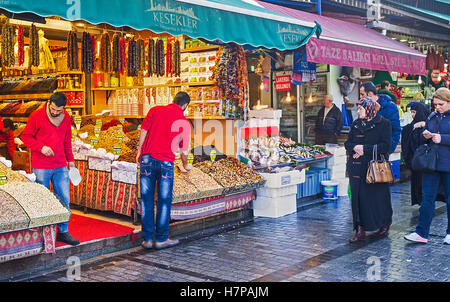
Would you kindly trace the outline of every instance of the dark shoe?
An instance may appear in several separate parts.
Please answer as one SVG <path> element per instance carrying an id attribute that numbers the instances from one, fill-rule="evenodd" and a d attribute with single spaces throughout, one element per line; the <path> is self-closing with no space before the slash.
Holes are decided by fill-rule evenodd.
<path id="1" fill-rule="evenodd" d="M 166 241 L 160 242 L 155 242 L 154 248 L 158 250 L 171 247 L 176 245 L 179 244 L 179 240 L 175 240 L 167 239 Z"/>
<path id="2" fill-rule="evenodd" d="M 72 237 L 70 233 L 68 232 L 64 232 L 66 233 L 57 233 L 56 241 L 63 242 L 70 245 L 74 246 L 80 244 L 80 241 Z"/>
<path id="3" fill-rule="evenodd" d="M 365 239 L 366 235 L 364 229 L 360 226 L 358 226 L 356 231 L 355 233 L 349 240 L 350 243 L 354 243 L 361 240 Z"/>
<path id="4" fill-rule="evenodd" d="M 142 247 L 146 249 L 151 249 L 155 246 L 153 246 L 153 242 L 151 241 L 143 241 L 141 244 Z"/>
<path id="5" fill-rule="evenodd" d="M 381 227 L 375 234 L 375 235 L 380 236 L 388 235 L 386 234 L 389 232 L 390 226 L 392 224 L 388 224 L 388 225 Z"/>

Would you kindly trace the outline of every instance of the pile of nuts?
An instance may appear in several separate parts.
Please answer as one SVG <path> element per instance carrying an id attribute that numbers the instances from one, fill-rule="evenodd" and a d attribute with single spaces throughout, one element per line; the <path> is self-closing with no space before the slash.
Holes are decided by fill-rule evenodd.
<path id="1" fill-rule="evenodd" d="M 28 182 L 22 183 L 8 183 L 0 187 L 0 190 L 7 192 L 20 204 L 30 218 L 31 218 L 30 227 L 38 225 L 52 224 L 64 221 L 64 219 L 70 217 L 70 212 L 61 203 L 52 192 L 51 192 L 44 186 L 36 183 Z M 61 214 L 61 216 L 55 218 L 50 216 Z"/>
<path id="2" fill-rule="evenodd" d="M 189 182 L 195 186 L 199 192 L 212 190 L 221 189 L 222 187 L 211 177 L 207 174 L 203 172 L 199 169 L 195 167 L 194 167 L 187 173 L 182 174 L 182 177 L 188 182 Z"/>
<path id="3" fill-rule="evenodd" d="M 12 231 L 14 229 L 18 229 L 26 227 L 28 224 L 28 218 L 24 211 L 13 197 L 4 191 L 0 191 L 0 232 Z"/>
<path id="4" fill-rule="evenodd" d="M 4 172 L 7 178 L 7 183 L 18 182 L 28 182 L 28 179 L 23 175 L 6 167 L 6 166 L 1 163 L 0 164 L 0 172 Z"/>

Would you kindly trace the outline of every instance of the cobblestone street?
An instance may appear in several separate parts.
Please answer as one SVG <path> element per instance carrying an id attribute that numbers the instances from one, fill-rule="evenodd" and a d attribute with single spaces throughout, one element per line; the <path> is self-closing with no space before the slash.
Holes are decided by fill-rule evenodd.
<path id="1" fill-rule="evenodd" d="M 277 219 L 256 217 L 253 223 L 228 232 L 182 243 L 176 247 L 159 251 L 144 251 L 141 247 L 108 257 L 103 257 L 95 262 L 81 264 L 81 282 L 116 281 L 191 282 L 201 281 L 248 282 L 266 281 L 271 282 L 310 281 L 385 281 L 389 282 L 450 281 L 450 245 L 443 245 L 447 224 L 446 206 L 444 202 L 436 202 L 435 216 L 431 228 L 429 242 L 425 245 L 412 243 L 402 239 L 404 235 L 414 230 L 419 217 L 419 206 L 410 206 L 409 182 L 391 186 L 392 201 L 394 213 L 393 224 L 388 236 L 383 238 L 371 237 L 357 244 L 349 244 L 348 240 L 352 233 L 352 225 L 350 203 L 347 197 L 335 203 L 331 202 L 300 211 Z M 65 270 L 34 277 L 27 281 L 68 281 Z"/>

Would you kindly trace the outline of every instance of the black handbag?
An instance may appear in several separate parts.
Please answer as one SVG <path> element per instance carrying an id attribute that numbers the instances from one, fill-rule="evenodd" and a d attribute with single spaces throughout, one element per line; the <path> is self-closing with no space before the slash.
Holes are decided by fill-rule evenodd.
<path id="1" fill-rule="evenodd" d="M 421 145 L 416 149 L 412 161 L 412 170 L 420 172 L 432 172 L 436 171 L 438 159 L 438 146 L 433 143 Z"/>

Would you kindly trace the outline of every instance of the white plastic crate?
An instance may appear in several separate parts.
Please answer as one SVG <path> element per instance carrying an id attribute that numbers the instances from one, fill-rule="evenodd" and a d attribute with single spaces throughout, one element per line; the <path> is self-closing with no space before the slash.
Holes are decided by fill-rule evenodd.
<path id="1" fill-rule="evenodd" d="M 348 192 L 349 178 L 342 178 L 338 179 L 334 179 L 332 180 L 338 182 L 338 195 L 339 197 L 343 196 L 347 196 L 348 194 Z"/>
<path id="2" fill-rule="evenodd" d="M 291 185 L 293 186 L 289 186 L 280 188 L 268 188 L 264 187 L 259 189 L 257 189 L 257 196 L 275 198 L 281 197 L 294 194 L 297 194 L 297 189 L 298 185 Z"/>
<path id="3" fill-rule="evenodd" d="M 272 119 L 280 119 L 282 116 L 282 110 L 263 109 L 261 110 L 249 110 L 249 117 L 252 118 Z"/>
<path id="4" fill-rule="evenodd" d="M 337 156 L 333 155 L 332 157 L 327 160 L 327 162 L 328 168 L 332 168 L 333 166 L 342 165 L 346 165 L 347 159 L 346 155 Z"/>
<path id="5" fill-rule="evenodd" d="M 341 146 L 333 145 L 326 145 L 325 147 L 326 151 L 330 152 L 331 153 L 335 156 L 337 157 L 342 156 L 346 156 L 346 151 L 345 147 Z"/>
<path id="6" fill-rule="evenodd" d="M 305 170 L 300 171 L 296 170 L 292 170 L 294 171 L 275 173 L 259 173 L 266 181 L 265 188 L 281 188 L 294 185 L 305 182 L 306 177 L 305 174 Z"/>
<path id="7" fill-rule="evenodd" d="M 297 201 L 296 194 L 280 197 L 274 198 L 258 196 L 256 200 L 253 202 L 253 206 L 254 216 L 261 217 L 265 217 L 276 218 L 284 216 L 293 213 L 297 212 Z"/>

